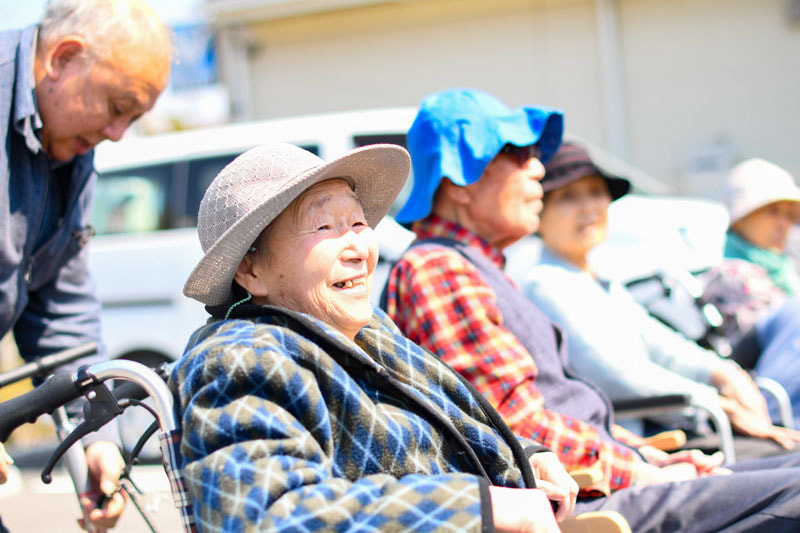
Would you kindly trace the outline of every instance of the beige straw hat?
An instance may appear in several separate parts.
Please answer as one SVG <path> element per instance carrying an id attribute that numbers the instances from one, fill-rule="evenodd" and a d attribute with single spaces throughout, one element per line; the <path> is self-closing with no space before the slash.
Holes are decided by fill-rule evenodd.
<path id="1" fill-rule="evenodd" d="M 372 145 L 357 149 L 327 163 L 317 156 L 292 144 L 274 143 L 256 147 L 237 157 L 216 176 L 205 193 L 198 212 L 198 232 L 201 245 L 205 254 L 191 273 L 184 287 L 184 294 L 211 307 L 232 301 L 231 286 L 235 272 L 248 249 L 265 227 L 304 191 L 319 182 L 333 178 L 343 178 L 350 184 L 361 204 L 368 224 L 373 228 L 386 214 L 408 178 L 410 167 L 410 156 L 401 146 L 387 144 Z"/>
<path id="2" fill-rule="evenodd" d="M 778 201 L 787 201 L 800 202 L 800 190 L 789 173 L 780 167 L 763 159 L 753 158 L 742 162 L 733 168 L 727 178 L 724 193 L 724 201 L 729 211 L 731 224 L 759 208 Z"/>

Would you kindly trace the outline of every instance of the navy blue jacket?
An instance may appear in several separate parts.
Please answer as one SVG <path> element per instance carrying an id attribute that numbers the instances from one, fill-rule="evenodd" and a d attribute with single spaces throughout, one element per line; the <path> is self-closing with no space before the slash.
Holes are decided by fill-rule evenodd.
<path id="1" fill-rule="evenodd" d="M 33 77 L 33 60 L 36 26 L 23 29 L 0 33 L 0 131 L 4 140 L 0 153 L 0 336 L 13 329 L 21 355 L 28 359 L 87 342 L 100 340 L 99 305 L 88 271 L 86 244 L 91 233 L 89 218 L 96 177 L 93 168 L 93 151 L 64 164 L 49 160 L 35 134 L 41 123 L 37 109 Z M 58 186 L 55 196 L 50 189 Z M 49 195 L 52 205 L 46 206 Z"/>

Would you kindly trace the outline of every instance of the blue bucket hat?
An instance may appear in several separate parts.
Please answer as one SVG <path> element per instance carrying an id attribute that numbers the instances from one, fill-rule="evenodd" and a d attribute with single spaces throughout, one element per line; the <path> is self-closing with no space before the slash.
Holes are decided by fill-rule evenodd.
<path id="1" fill-rule="evenodd" d="M 447 177 L 456 185 L 465 186 L 478 181 L 485 168 L 506 144 L 525 146 L 538 143 L 543 164 L 555 153 L 561 142 L 563 130 L 563 115 L 560 110 L 544 107 L 523 107 L 512 110 L 494 97 L 482 91 L 466 89 L 454 89 L 432 94 L 424 99 L 408 134 L 407 145 L 412 158 L 413 174 L 413 187 L 408 199 L 396 217 L 399 223 L 410 223 L 426 217 L 431 211 L 433 197 L 443 177 Z"/>

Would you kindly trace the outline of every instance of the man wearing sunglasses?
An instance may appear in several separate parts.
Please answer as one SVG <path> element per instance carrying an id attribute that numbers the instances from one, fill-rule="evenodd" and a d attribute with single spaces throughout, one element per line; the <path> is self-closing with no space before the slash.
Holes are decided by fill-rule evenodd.
<path id="1" fill-rule="evenodd" d="M 633 531 L 751 531 L 767 524 L 773 530 L 794 531 L 800 521 L 800 468 L 789 468 L 800 463 L 797 454 L 735 467 L 745 471 L 726 477 L 721 455 L 707 456 L 696 450 L 667 454 L 646 445 L 643 439 L 611 424 L 610 407 L 605 397 L 589 384 L 573 377 L 566 367 L 563 334 L 503 275 L 503 249 L 536 230 L 541 209 L 543 164 L 561 143 L 563 120 L 560 111 L 539 107 L 510 109 L 490 95 L 478 91 L 458 89 L 434 94 L 424 100 L 407 137 L 414 173 L 414 188 L 396 219 L 411 226 L 418 238 L 392 268 L 381 303 L 405 335 L 434 353 L 468 379 L 501 414 L 514 433 L 549 446 L 567 470 L 593 466 L 603 470 L 603 480 L 578 494 L 576 511 L 617 510 L 628 520 Z"/>

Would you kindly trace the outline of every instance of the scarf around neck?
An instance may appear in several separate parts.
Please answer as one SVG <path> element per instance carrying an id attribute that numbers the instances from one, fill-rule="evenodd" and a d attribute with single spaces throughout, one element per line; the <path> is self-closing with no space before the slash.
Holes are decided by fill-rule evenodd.
<path id="1" fill-rule="evenodd" d="M 765 269 L 773 283 L 788 295 L 792 295 L 800 291 L 800 278 L 791 261 L 787 256 L 753 245 L 734 232 L 728 231 L 724 253 L 725 258 L 741 259 L 751 262 Z"/>

